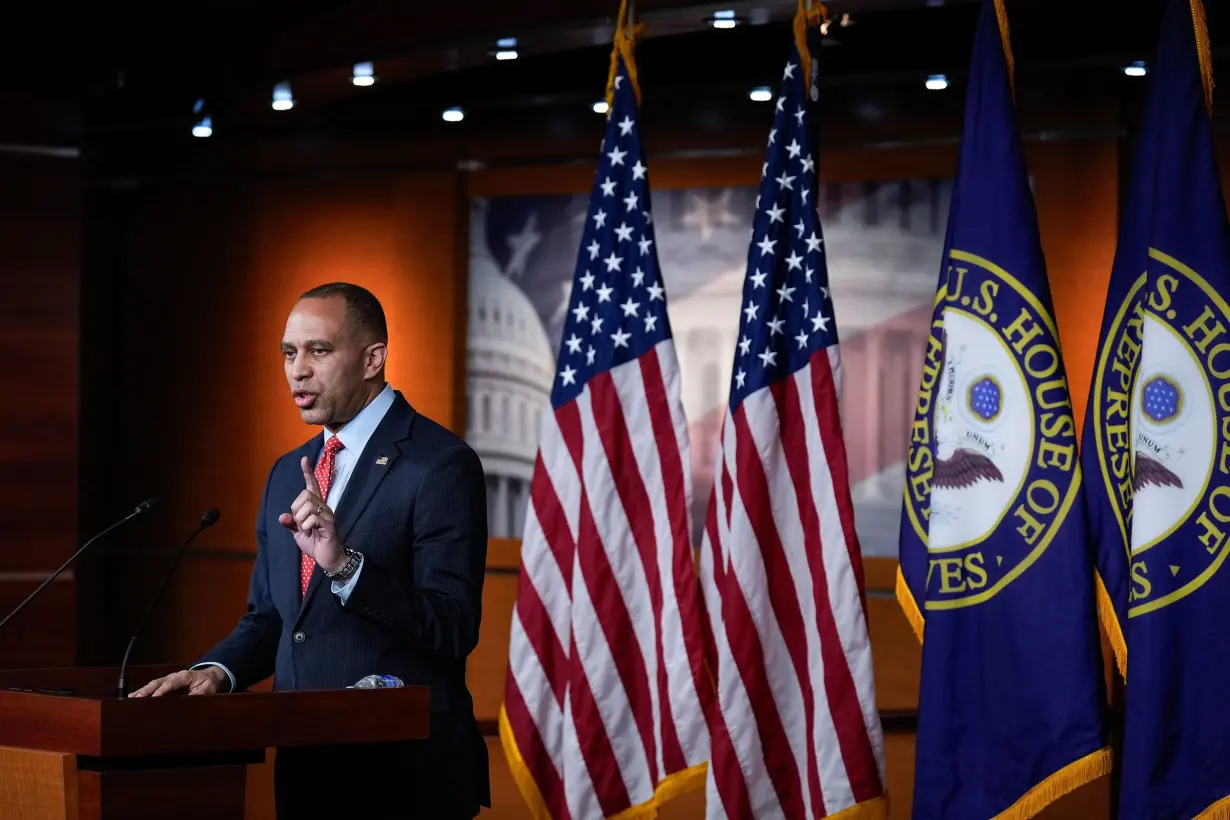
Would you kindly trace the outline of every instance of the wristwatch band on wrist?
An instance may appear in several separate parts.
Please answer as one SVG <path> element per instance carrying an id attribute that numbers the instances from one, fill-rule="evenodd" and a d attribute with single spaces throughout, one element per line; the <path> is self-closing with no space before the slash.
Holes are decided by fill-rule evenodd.
<path id="1" fill-rule="evenodd" d="M 346 582 L 356 573 L 361 563 L 363 558 L 362 554 L 348 547 L 343 548 L 349 559 L 338 572 L 331 574 L 322 569 L 322 573 L 331 581 L 338 582 Z"/>

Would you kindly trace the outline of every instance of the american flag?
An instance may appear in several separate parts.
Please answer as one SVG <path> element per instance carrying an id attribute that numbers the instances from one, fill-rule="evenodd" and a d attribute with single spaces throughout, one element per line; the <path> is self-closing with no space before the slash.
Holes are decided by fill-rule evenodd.
<path id="1" fill-rule="evenodd" d="M 701 606 L 688 523 L 691 486 L 686 422 L 680 398 L 679 374 L 654 241 L 648 180 L 638 132 L 636 97 L 621 57 L 573 283 L 548 416 L 541 432 L 522 546 L 520 583 L 512 624 L 501 737 L 516 780 L 535 818 L 601 818 L 657 802 L 703 783 L 709 740 L 705 718 L 714 694 L 704 666 Z"/>
<path id="2" fill-rule="evenodd" d="M 809 131 L 807 62 L 796 47 L 785 69 L 763 170 L 743 292 L 739 337 L 701 553 L 701 573 L 712 630 L 706 632 L 707 653 L 717 678 L 720 716 L 714 724 L 706 807 L 710 818 L 816 818 L 863 804 L 876 816 L 883 808 L 883 739 L 875 702 L 871 653 L 862 594 L 862 573 L 839 410 L 841 366 L 822 235 L 816 208 L 816 151 Z"/>

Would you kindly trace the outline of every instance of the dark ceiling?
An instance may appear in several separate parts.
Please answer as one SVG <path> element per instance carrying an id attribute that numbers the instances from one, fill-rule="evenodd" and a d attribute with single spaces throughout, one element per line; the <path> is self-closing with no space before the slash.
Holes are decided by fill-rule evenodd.
<path id="1" fill-rule="evenodd" d="M 617 0 L 544 0 L 515 3 L 493 0 L 333 0 L 198 0 L 192 3 L 95 3 L 80 17 L 48 5 L 23 10 L 25 29 L 10 27 L 7 41 L 18 31 L 76 32 L 86 140 L 189 140 L 194 101 L 204 97 L 218 139 L 303 132 L 325 135 L 427 132 L 462 134 L 506 128 L 537 128 L 546 136 L 585 131 L 596 117 L 588 108 L 603 92 Z M 646 115 L 716 133 L 762 111 L 746 99 L 751 86 L 773 84 L 789 46 L 794 0 L 698 4 L 679 0 L 640 0 L 634 11 L 648 29 L 638 51 Z M 833 119 L 869 122 L 910 116 L 923 107 L 959 117 L 960 91 L 979 3 L 975 0 L 834 0 L 826 5 L 834 20 L 848 13 L 850 25 L 832 27 L 823 53 L 824 82 L 833 89 Z M 1123 77 L 1123 64 L 1151 57 L 1164 0 L 1008 0 L 1017 70 L 1018 101 L 1025 109 L 1132 97 L 1143 83 Z M 1230 2 L 1206 0 L 1213 41 L 1230 44 Z M 290 80 L 298 105 L 290 112 L 272 112 L 269 103 L 273 82 Z M 368 89 L 349 83 L 351 63 L 373 59 L 378 82 Z M 517 36 L 520 59 L 498 63 L 491 54 L 497 37 Z M 719 8 L 734 8 L 743 24 L 732 30 L 715 30 L 707 22 Z M 949 93 L 924 92 L 926 75 L 943 72 L 954 81 Z M 466 108 L 465 123 L 442 124 L 439 111 L 452 104 Z M 2 83 L 22 82 L 31 67 L 18 53 L 19 70 Z M 1220 69 L 1227 49 L 1214 47 Z"/>

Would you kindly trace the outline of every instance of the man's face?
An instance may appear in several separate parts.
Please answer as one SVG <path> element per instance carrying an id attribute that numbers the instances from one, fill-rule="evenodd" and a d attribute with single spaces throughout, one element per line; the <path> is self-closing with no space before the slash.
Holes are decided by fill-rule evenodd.
<path id="1" fill-rule="evenodd" d="M 365 344 L 348 321 L 344 298 L 334 297 L 301 299 L 289 315 L 281 346 L 286 374 L 293 398 L 305 423 L 336 428 L 350 420 L 367 403 L 369 389 L 367 380 L 375 377 L 382 367 L 384 346 L 380 344 Z"/>

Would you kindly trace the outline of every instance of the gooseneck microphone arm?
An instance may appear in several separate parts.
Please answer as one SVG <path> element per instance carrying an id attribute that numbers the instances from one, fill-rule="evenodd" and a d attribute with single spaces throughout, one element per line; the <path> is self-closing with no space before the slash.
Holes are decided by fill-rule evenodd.
<path id="1" fill-rule="evenodd" d="M 126 696 L 126 685 L 125 676 L 131 653 L 136 640 L 183 556 L 192 542 L 202 531 L 211 526 L 219 520 L 220 514 L 216 508 L 211 508 L 203 514 L 197 527 L 179 548 L 170 566 L 161 581 L 130 638 L 120 666 L 117 685 L 118 697 L 122 699 Z"/>
<path id="2" fill-rule="evenodd" d="M 104 536 L 131 520 L 148 512 L 155 507 L 157 502 L 156 498 L 149 498 L 142 502 L 131 512 L 126 516 L 90 538 L 49 577 L 45 580 L 7 615 L 0 622 L 0 630 L 30 602 L 41 593 L 44 588 L 54 580 L 95 542 Z"/>

